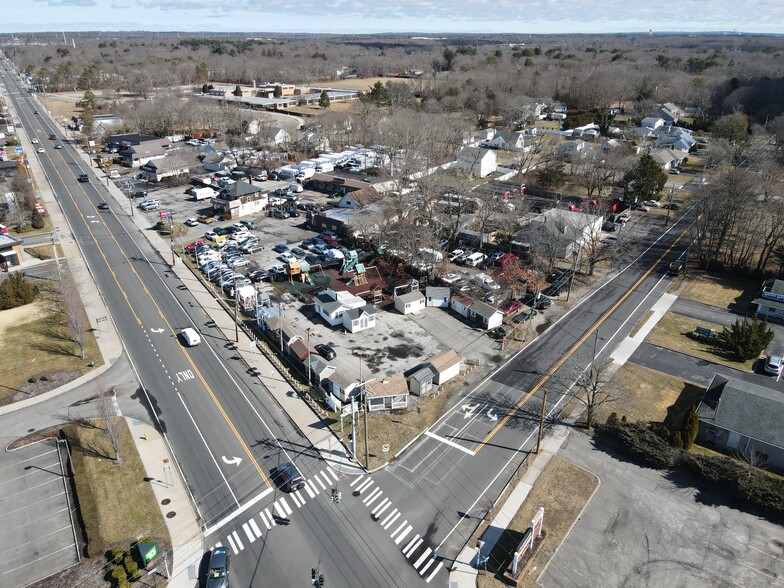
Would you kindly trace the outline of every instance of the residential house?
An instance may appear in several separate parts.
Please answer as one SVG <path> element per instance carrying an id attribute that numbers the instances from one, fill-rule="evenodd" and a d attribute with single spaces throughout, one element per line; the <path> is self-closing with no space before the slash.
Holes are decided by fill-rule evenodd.
<path id="1" fill-rule="evenodd" d="M 540 214 L 533 217 L 532 221 L 541 222 L 549 226 L 557 233 L 563 235 L 575 243 L 575 249 L 579 249 L 584 243 L 593 239 L 599 234 L 604 220 L 602 216 L 567 210 L 560 208 L 553 208 L 544 211 Z"/>
<path id="2" fill-rule="evenodd" d="M 350 402 L 352 398 L 356 398 L 360 395 L 361 389 L 360 383 L 356 380 L 346 377 L 341 371 L 335 371 L 322 381 L 321 384 L 326 393 L 332 395 L 342 403 Z"/>
<path id="3" fill-rule="evenodd" d="M 666 124 L 671 125 L 677 124 L 680 118 L 684 116 L 684 111 L 674 104 L 669 102 L 660 104 L 653 116 L 657 116 L 662 118 Z"/>
<path id="4" fill-rule="evenodd" d="M 497 168 L 497 161 L 496 154 L 491 150 L 482 149 L 478 147 L 473 147 L 467 146 L 461 148 L 458 153 L 456 165 L 460 169 L 468 172 L 475 177 L 483 178 L 495 172 Z"/>
<path id="5" fill-rule="evenodd" d="M 461 293 L 455 293 L 450 300 L 450 308 L 458 314 L 466 318 L 470 318 L 469 309 L 474 300 L 471 297 Z"/>
<path id="6" fill-rule="evenodd" d="M 205 170 L 212 172 L 228 171 L 234 169 L 237 165 L 235 158 L 219 151 L 206 155 L 202 162 Z"/>
<path id="7" fill-rule="evenodd" d="M 289 355 L 296 357 L 305 366 L 313 350 L 309 348 L 307 341 L 304 337 L 297 335 L 290 339 L 287 347 Z"/>
<path id="8" fill-rule="evenodd" d="M 323 381 L 331 376 L 335 371 L 335 366 L 329 364 L 328 360 L 319 355 L 311 353 L 310 355 L 304 364 L 305 369 L 310 371 L 311 382 L 317 387 L 321 387 Z"/>
<path id="9" fill-rule="evenodd" d="M 394 300 L 394 306 L 396 310 L 405 315 L 418 312 L 426 307 L 426 299 L 420 290 L 415 290 L 395 297 Z"/>
<path id="10" fill-rule="evenodd" d="M 160 138 L 152 136 L 133 133 L 125 133 L 127 134 L 110 135 L 104 138 L 104 143 L 110 148 L 118 149 L 118 154 L 125 162 L 133 167 L 138 167 L 154 159 L 163 159 L 166 155 L 166 151 L 171 147 L 171 141 L 166 138 Z"/>
<path id="11" fill-rule="evenodd" d="M 494 136 L 490 141 L 486 142 L 495 149 L 499 149 L 521 151 L 525 150 L 526 144 L 524 132 L 515 132 L 497 131 Z"/>
<path id="12" fill-rule="evenodd" d="M 326 152 L 329 148 L 329 141 L 326 137 L 314 132 L 303 132 L 295 143 L 297 148 L 304 151 Z"/>
<path id="13" fill-rule="evenodd" d="M 427 359 L 425 364 L 431 366 L 435 374 L 434 383 L 438 385 L 442 385 L 459 375 L 461 366 L 461 359 L 457 352 L 452 349 L 446 349 Z"/>
<path id="14" fill-rule="evenodd" d="M 223 187 L 218 194 L 212 201 L 213 208 L 221 213 L 233 219 L 265 211 L 269 205 L 268 192 L 264 187 L 243 181 L 237 181 Z"/>
<path id="15" fill-rule="evenodd" d="M 370 329 L 375 327 L 377 311 L 373 305 L 368 304 L 362 307 L 349 309 L 343 313 L 343 325 L 350 333 L 355 333 Z"/>
<path id="16" fill-rule="evenodd" d="M 610 151 L 618 148 L 622 144 L 616 139 L 612 138 L 607 140 L 602 143 L 601 148 L 605 151 Z"/>
<path id="17" fill-rule="evenodd" d="M 778 390 L 727 376 L 715 374 L 697 408 L 697 417 L 699 421 L 698 440 L 702 443 L 742 456 L 754 457 L 762 465 L 780 469 L 784 469 L 784 422 L 781 417 L 784 412 L 784 395 Z"/>
<path id="18" fill-rule="evenodd" d="M 427 286 L 425 292 L 426 306 L 438 307 L 445 308 L 449 308 L 450 290 L 448 287 Z"/>
<path id="19" fill-rule="evenodd" d="M 190 167 L 181 161 L 177 161 L 176 158 L 165 158 L 156 160 L 150 161 L 140 166 L 140 171 L 143 178 L 148 181 L 159 182 L 167 178 L 190 174 Z"/>
<path id="20" fill-rule="evenodd" d="M 554 151 L 557 156 L 563 158 L 569 158 L 575 156 L 583 157 L 586 152 L 586 142 L 581 139 L 572 140 L 558 146 Z"/>
<path id="21" fill-rule="evenodd" d="M 339 287 L 339 283 L 334 283 L 327 288 L 325 293 L 316 296 L 314 302 L 315 310 L 323 320 L 333 327 L 342 325 L 346 330 L 353 333 L 373 328 L 376 322 L 376 309 L 371 305 L 367 305 L 365 300 L 345 290 L 335 289 Z"/>
<path id="22" fill-rule="evenodd" d="M 376 190 L 373 186 L 365 185 L 364 187 L 344 194 L 337 203 L 338 208 L 358 209 L 379 202 L 383 197 Z"/>
<path id="23" fill-rule="evenodd" d="M 474 301 L 470 306 L 468 310 L 469 314 L 469 318 L 478 323 L 486 330 L 490 330 L 495 328 L 501 326 L 503 319 L 503 314 L 497 309 L 486 303 L 479 301 Z"/>
<path id="24" fill-rule="evenodd" d="M 284 145 L 291 141 L 291 135 L 284 128 L 273 126 L 267 126 L 261 128 L 256 135 L 256 137 L 259 143 L 267 146 Z"/>
<path id="25" fill-rule="evenodd" d="M 224 153 L 229 151 L 229 147 L 225 142 L 221 141 L 217 141 L 208 144 L 200 151 L 198 156 L 200 160 L 204 160 L 208 156 L 217 153 Z"/>
<path id="26" fill-rule="evenodd" d="M 764 282 L 759 295 L 752 303 L 757 306 L 757 315 L 772 322 L 784 322 L 784 280 L 771 279 Z"/>
<path id="27" fill-rule="evenodd" d="M 666 130 L 660 131 L 656 139 L 655 148 L 662 148 L 678 150 L 689 152 L 696 144 L 696 140 L 692 136 L 690 132 L 680 127 L 668 127 Z"/>
<path id="28" fill-rule="evenodd" d="M 655 149 L 650 152 L 651 157 L 665 170 L 669 170 L 681 164 L 685 158 L 689 155 L 687 151 L 683 151 L 674 149 Z"/>
<path id="29" fill-rule="evenodd" d="M 477 136 L 477 140 L 480 142 L 487 142 L 491 141 L 495 137 L 496 131 L 494 128 L 489 128 L 480 130 Z"/>
<path id="30" fill-rule="evenodd" d="M 640 126 L 644 128 L 653 129 L 657 129 L 663 126 L 665 122 L 661 117 L 657 116 L 649 116 L 642 119 Z"/>
<path id="31" fill-rule="evenodd" d="M 401 376 L 393 376 L 378 380 L 374 380 L 365 384 L 364 388 L 368 411 L 403 409 L 408 407 L 408 383 L 405 377 Z"/>

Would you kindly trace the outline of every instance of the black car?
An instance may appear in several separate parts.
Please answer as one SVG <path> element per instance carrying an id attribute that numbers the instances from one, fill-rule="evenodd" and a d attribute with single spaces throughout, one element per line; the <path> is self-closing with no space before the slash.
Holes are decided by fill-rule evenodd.
<path id="1" fill-rule="evenodd" d="M 78 181 L 81 182 L 85 183 L 89 182 L 89 176 L 86 174 L 80 174 L 78 177 Z"/>
<path id="2" fill-rule="evenodd" d="M 132 199 L 133 198 L 140 198 L 145 197 L 149 194 L 147 190 L 139 190 L 141 191 L 136 191 L 131 194 Z"/>
<path id="3" fill-rule="evenodd" d="M 240 220 L 242 221 L 238 221 L 250 230 L 254 230 L 258 228 L 255 222 L 251 220 Z"/>
<path id="4" fill-rule="evenodd" d="M 271 472 L 273 478 L 282 489 L 287 492 L 292 492 L 301 489 L 305 487 L 305 480 L 300 472 L 293 462 L 289 461 L 280 465 Z"/>
<path id="5" fill-rule="evenodd" d="M 321 356 L 328 360 L 334 359 L 336 357 L 336 353 L 332 347 L 326 344 L 318 344 L 313 347 Z"/>
<path id="6" fill-rule="evenodd" d="M 565 287 L 562 285 L 551 285 L 543 290 L 542 293 L 544 296 L 553 297 L 559 297 Z"/>
<path id="7" fill-rule="evenodd" d="M 108 203 L 106 202 L 102 202 L 98 204 L 97 208 L 100 210 L 109 210 L 110 208 Z"/>
<path id="8" fill-rule="evenodd" d="M 222 546 L 213 549 L 210 558 L 205 588 L 228 588 L 229 582 L 229 566 L 230 556 L 227 548 Z"/>

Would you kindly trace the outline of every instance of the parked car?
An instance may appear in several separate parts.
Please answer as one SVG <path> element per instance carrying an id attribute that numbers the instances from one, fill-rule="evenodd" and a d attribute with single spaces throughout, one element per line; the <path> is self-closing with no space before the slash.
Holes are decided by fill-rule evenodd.
<path id="1" fill-rule="evenodd" d="M 285 211 L 281 210 L 274 210 L 272 215 L 274 218 L 283 219 L 287 219 L 291 216 Z"/>
<path id="2" fill-rule="evenodd" d="M 252 220 L 241 220 L 240 223 L 250 230 L 254 230 L 257 229 L 257 224 Z"/>
<path id="3" fill-rule="evenodd" d="M 259 252 L 264 251 L 264 247 L 256 244 L 252 244 L 248 246 L 244 246 L 240 249 L 246 254 L 251 255 Z"/>
<path id="4" fill-rule="evenodd" d="M 198 226 L 199 223 L 196 217 L 188 217 L 184 222 L 184 224 L 190 227 L 193 227 Z"/>
<path id="5" fill-rule="evenodd" d="M 45 153 L 45 149 L 43 147 L 39 147 L 38 149 L 37 147 L 37 152 L 40 153 Z"/>
<path id="6" fill-rule="evenodd" d="M 31 141 L 32 144 L 39 144 L 39 140 L 36 138 L 32 138 Z"/>
<path id="7" fill-rule="evenodd" d="M 326 344 L 318 344 L 313 347 L 321 356 L 328 360 L 334 359 L 336 357 L 336 353 L 332 347 Z"/>
<path id="8" fill-rule="evenodd" d="M 774 375 L 778 377 L 782 374 L 782 369 L 784 366 L 784 357 L 777 355 L 770 355 L 767 360 L 764 367 L 764 371 L 768 374 Z"/>
<path id="9" fill-rule="evenodd" d="M 643 204 L 650 207 L 660 207 L 661 205 L 659 201 L 657 200 L 647 200 L 642 203 Z"/>
<path id="10" fill-rule="evenodd" d="M 283 253 L 289 251 L 288 245 L 284 244 L 278 244 L 273 247 L 273 251 L 277 252 L 278 253 Z"/>
<path id="11" fill-rule="evenodd" d="M 499 306 L 499 310 L 505 314 L 511 314 L 521 309 L 523 305 L 519 300 L 510 299 L 505 302 Z"/>
<path id="12" fill-rule="evenodd" d="M 497 259 L 496 264 L 502 267 L 513 261 L 517 259 L 516 255 L 512 253 L 505 253 L 504 255 Z"/>
<path id="13" fill-rule="evenodd" d="M 680 209 L 680 206 L 676 203 L 667 203 L 662 206 L 663 209 L 678 210 Z"/>
<path id="14" fill-rule="evenodd" d="M 205 588 L 228 588 L 229 584 L 229 566 L 230 556 L 227 547 L 220 546 L 213 549 L 209 559 L 209 563 Z"/>
<path id="15" fill-rule="evenodd" d="M 132 191 L 131 197 L 135 199 L 136 198 L 142 198 L 147 196 L 149 191 L 145 190 L 138 190 L 133 192 Z"/>
<path id="16" fill-rule="evenodd" d="M 632 206 L 632 210 L 635 210 L 645 212 L 649 212 L 650 208 L 643 204 L 639 204 L 639 203 Z"/>
<path id="17" fill-rule="evenodd" d="M 257 270 L 252 270 L 247 273 L 246 277 L 255 283 L 263 280 L 269 277 L 269 271 L 262 269 L 255 269 Z"/>
<path id="18" fill-rule="evenodd" d="M 204 235 L 205 239 L 215 242 L 214 241 L 217 239 L 218 235 L 215 231 L 211 230 L 206 232 L 205 233 Z"/>

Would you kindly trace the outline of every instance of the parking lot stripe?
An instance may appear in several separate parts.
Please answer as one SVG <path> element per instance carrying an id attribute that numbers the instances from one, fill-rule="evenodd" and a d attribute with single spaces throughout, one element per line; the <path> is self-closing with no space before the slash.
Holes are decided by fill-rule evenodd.
<path id="1" fill-rule="evenodd" d="M 67 530 L 71 531 L 71 525 L 59 529 L 43 535 L 37 535 L 35 539 L 24 543 L 14 543 L 14 549 L 18 549 L 18 548 L 28 544 L 33 543 L 39 540 L 61 532 Z"/>
<path id="2" fill-rule="evenodd" d="M 396 509 L 394 509 L 384 520 L 381 524 L 382 527 L 387 524 L 387 522 L 399 511 Z"/>
<path id="3" fill-rule="evenodd" d="M 46 554 L 42 556 L 31 561 L 29 561 L 15 568 L 7 570 L 4 570 L 3 574 L 8 574 L 21 569 L 58 553 L 73 548 L 75 544 L 72 541 L 70 544 L 55 551 Z"/>
<path id="4" fill-rule="evenodd" d="M 60 469 L 59 461 L 50 464 L 46 464 L 42 466 L 28 466 L 32 468 L 28 471 L 18 476 L 4 480 L 3 482 L 0 482 L 0 486 L 11 483 L 28 476 L 37 475 L 41 475 L 41 470 Z"/>
<path id="5" fill-rule="evenodd" d="M 26 494 L 36 489 L 51 483 L 56 482 L 61 482 L 59 475 L 57 476 L 59 477 L 53 478 L 35 486 L 26 489 L 22 491 L 11 494 L 4 496 L 4 499 L 12 498 L 18 495 Z"/>
<path id="6" fill-rule="evenodd" d="M 282 496 L 279 500 L 279 501 L 282 505 L 287 515 L 291 515 L 293 511 L 292 510 L 287 503 L 283 497 Z"/>
<path id="7" fill-rule="evenodd" d="M 305 489 L 312 500 L 316 495 L 311 489 L 309 483 L 306 482 L 305 485 Z"/>
<path id="8" fill-rule="evenodd" d="M 254 542 L 256 538 L 249 526 L 247 522 L 241 526 L 242 527 L 246 534 L 250 543 Z"/>
<path id="9" fill-rule="evenodd" d="M 252 517 L 249 521 L 249 523 L 256 537 L 256 538 L 260 538 L 262 534 L 262 533 L 255 521 Z"/>
<path id="10" fill-rule="evenodd" d="M 50 449 L 52 450 L 37 455 L 14 463 L 10 465 L 0 468 L 0 472 L 4 469 L 12 468 L 17 468 L 19 464 L 34 460 L 57 451 L 57 449 Z"/>
<path id="11" fill-rule="evenodd" d="M 398 510 L 387 524 L 381 526 L 386 530 L 388 530 L 401 515 L 401 514 Z"/>
<path id="12" fill-rule="evenodd" d="M 403 551 L 404 555 L 408 558 L 412 556 L 418 547 L 423 543 L 423 540 L 418 533 L 415 536 L 408 545 Z"/>
<path id="13" fill-rule="evenodd" d="M 422 568 L 419 572 L 421 576 L 425 576 L 424 575 L 432 564 L 436 561 L 435 556 L 431 558 L 427 561 L 427 562 Z"/>
<path id="14" fill-rule="evenodd" d="M 425 431 L 425 435 L 464 452 L 471 456 L 475 456 L 476 452 L 464 447 L 459 444 L 438 435 L 429 431 Z"/>
<path id="15" fill-rule="evenodd" d="M 432 552 L 432 550 L 429 546 L 420 556 L 419 558 L 414 564 L 415 569 L 418 569 L 421 564 L 429 557 Z"/>
<path id="16" fill-rule="evenodd" d="M 371 514 L 374 516 L 380 516 L 386 509 L 391 503 L 391 502 L 388 498 L 384 498 L 374 509 Z"/>
<path id="17" fill-rule="evenodd" d="M 376 487 L 363 501 L 364 504 L 369 507 L 375 500 L 383 494 L 383 491 L 378 487 Z"/>
<path id="18" fill-rule="evenodd" d="M 352 487 L 365 477 L 365 476 L 360 475 L 354 480 L 350 483 L 350 487 Z"/>
<path id="19" fill-rule="evenodd" d="M 441 560 L 436 567 L 430 575 L 426 580 L 426 583 L 428 583 L 434 578 L 437 573 L 443 566 L 443 562 Z"/>
<path id="20" fill-rule="evenodd" d="M 395 538 L 395 543 L 396 545 L 400 545 L 405 538 L 410 533 L 413 528 L 413 526 L 412 525 L 408 525 L 406 529 L 401 533 L 398 536 L 396 540 Z"/>
<path id="21" fill-rule="evenodd" d="M 239 552 L 231 536 L 227 536 L 227 539 L 231 547 L 231 548 L 236 556 Z"/>
<path id="22" fill-rule="evenodd" d="M 15 528 L 3 528 L 3 532 L 7 533 L 14 530 L 26 527 L 30 524 L 35 523 L 43 519 L 49 519 L 54 514 L 69 510 L 68 506 L 56 511 L 56 512 L 44 515 L 41 519 L 35 519 Z M 30 507 L 41 503 L 52 498 L 56 498 L 65 494 L 65 492 L 61 492 L 53 496 L 44 500 L 38 501 L 32 504 L 2 513 L 5 517 L 16 512 L 30 510 Z"/>

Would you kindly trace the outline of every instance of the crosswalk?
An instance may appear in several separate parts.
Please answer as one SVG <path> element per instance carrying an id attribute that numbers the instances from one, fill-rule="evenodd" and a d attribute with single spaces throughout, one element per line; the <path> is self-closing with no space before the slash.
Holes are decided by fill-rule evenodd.
<path id="1" fill-rule="evenodd" d="M 221 541 L 216 542 L 209 550 L 228 544 L 235 556 L 244 550 L 246 546 L 261 538 L 264 533 L 281 524 L 288 524 L 289 517 L 294 513 L 294 509 L 298 509 L 302 507 L 310 500 L 314 499 L 329 488 L 333 487 L 338 481 L 338 475 L 329 467 L 317 472 L 307 479 L 303 489 L 294 491 L 280 497 L 270 505 L 261 509 L 252 517 L 238 528 L 225 536 L 225 543 Z"/>
<path id="2" fill-rule="evenodd" d="M 354 479 L 350 485 L 354 494 L 358 494 L 365 506 L 372 509 L 371 514 L 372 519 L 378 522 L 384 530 L 389 532 L 391 538 L 422 578 L 429 584 L 444 566 L 443 562 L 439 560 L 432 548 L 426 545 L 423 537 L 418 534 L 410 535 L 414 531 L 414 527 L 398 508 L 395 508 L 390 499 L 384 496 L 383 490 L 367 475 L 363 475 Z"/>

